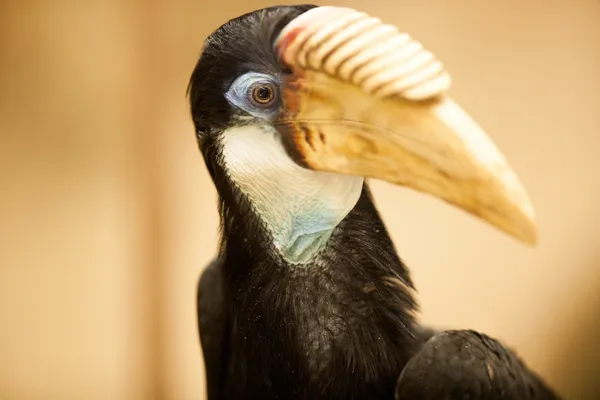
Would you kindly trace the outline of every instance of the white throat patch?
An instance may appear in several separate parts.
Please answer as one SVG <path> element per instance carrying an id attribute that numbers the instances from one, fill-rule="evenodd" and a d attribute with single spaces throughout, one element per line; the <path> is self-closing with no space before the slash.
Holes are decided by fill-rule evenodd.
<path id="1" fill-rule="evenodd" d="M 274 245 L 287 260 L 294 263 L 304 263 L 311 259 L 323 246 L 335 228 L 355 206 L 360 196 L 364 178 L 310 170 L 297 165 L 287 154 L 275 129 L 268 125 L 249 125 L 229 129 L 222 134 L 223 155 L 226 171 L 233 182 L 249 200 L 258 216 L 263 220 L 273 237 Z"/>

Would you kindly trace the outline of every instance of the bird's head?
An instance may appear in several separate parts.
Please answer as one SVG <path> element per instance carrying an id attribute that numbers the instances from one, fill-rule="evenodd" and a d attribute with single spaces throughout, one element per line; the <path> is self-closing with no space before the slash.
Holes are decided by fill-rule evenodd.
<path id="1" fill-rule="evenodd" d="M 477 124 L 445 94 L 450 85 L 450 78 L 438 60 L 408 35 L 365 14 L 346 8 L 303 5 L 272 7 L 247 14 L 227 22 L 207 38 L 190 81 L 191 110 L 199 142 L 208 167 L 221 195 L 232 186 L 252 204 L 252 209 L 265 223 L 281 251 L 296 260 L 306 257 L 306 244 L 332 230 L 354 207 L 361 193 L 364 178 L 381 179 L 435 196 L 478 216 L 523 241 L 533 243 L 536 237 L 533 209 L 523 188 L 499 151 Z"/>

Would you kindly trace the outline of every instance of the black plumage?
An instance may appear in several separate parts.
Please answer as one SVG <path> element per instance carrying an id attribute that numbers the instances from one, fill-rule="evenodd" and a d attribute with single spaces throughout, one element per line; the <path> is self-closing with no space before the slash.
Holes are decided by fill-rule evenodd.
<path id="1" fill-rule="evenodd" d="M 434 332 L 416 325 L 414 314 L 417 308 L 408 271 L 398 256 L 365 183 L 358 203 L 334 231 L 323 250 L 306 265 L 290 265 L 276 250 L 268 230 L 247 198 L 229 177 L 224 163 L 220 134 L 229 127 L 245 123 L 241 112 L 228 103 L 224 95 L 232 81 L 241 74 L 250 71 L 278 74 L 289 73 L 274 54 L 272 44 L 279 31 L 294 18 L 313 6 L 270 7 L 244 15 L 225 24 L 209 37 L 191 78 L 189 89 L 192 115 L 205 161 L 219 194 L 219 208 L 221 219 L 221 242 L 218 256 L 203 273 L 198 287 L 198 322 L 206 367 L 208 399 L 394 399 L 396 391 L 398 399 L 555 399 L 555 395 L 508 350 L 494 340 L 470 331 Z"/>

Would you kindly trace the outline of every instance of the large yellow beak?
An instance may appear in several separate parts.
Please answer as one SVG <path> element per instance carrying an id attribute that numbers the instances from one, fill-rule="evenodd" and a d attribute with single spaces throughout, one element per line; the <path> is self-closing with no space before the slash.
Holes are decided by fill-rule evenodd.
<path id="1" fill-rule="evenodd" d="M 450 78 L 439 62 L 417 42 L 390 25 L 348 8 L 318 7 L 303 14 L 285 27 L 275 45 L 282 60 L 293 71 L 283 82 L 284 113 L 278 123 L 283 134 L 286 147 L 298 162 L 310 169 L 377 178 L 408 187 L 433 195 L 476 215 L 526 243 L 536 243 L 536 227 L 533 208 L 525 190 L 503 156 L 482 129 L 454 102 L 444 94 L 450 85 Z"/>

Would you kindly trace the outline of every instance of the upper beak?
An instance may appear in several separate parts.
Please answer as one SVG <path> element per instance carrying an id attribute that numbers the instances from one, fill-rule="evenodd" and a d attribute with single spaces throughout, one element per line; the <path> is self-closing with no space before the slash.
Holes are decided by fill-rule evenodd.
<path id="1" fill-rule="evenodd" d="M 319 7 L 310 10 L 294 20 L 283 29 L 275 45 L 282 61 L 291 68 L 292 74 L 284 79 L 282 91 L 284 111 L 279 123 L 285 131 L 284 144 L 297 161 L 311 169 L 375 178 L 410 187 L 440 198 L 478 216 L 526 243 L 534 244 L 537 238 L 534 211 L 526 192 L 503 156 L 485 133 L 458 105 L 444 94 L 450 84 L 450 78 L 439 62 L 417 42 L 377 19 L 347 8 Z"/>

